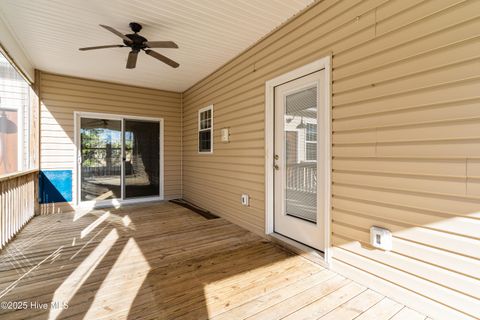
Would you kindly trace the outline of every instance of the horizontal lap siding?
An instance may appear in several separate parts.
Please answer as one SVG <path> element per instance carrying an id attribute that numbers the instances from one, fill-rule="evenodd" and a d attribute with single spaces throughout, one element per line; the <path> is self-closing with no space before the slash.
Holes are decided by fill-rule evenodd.
<path id="1" fill-rule="evenodd" d="M 332 181 L 332 242 L 334 246 L 334 262 L 344 270 L 362 270 L 366 278 L 383 279 L 399 288 L 384 286 L 393 292 L 417 295 L 417 303 L 439 303 L 435 316 L 463 318 L 480 317 L 480 280 L 480 40 L 480 1 L 437 0 L 433 1 L 406 0 L 376 1 L 325 0 L 318 3 L 185 92 L 183 122 L 183 189 L 185 198 L 260 234 L 264 234 L 264 127 L 265 81 L 331 53 L 333 57 L 332 114 Z M 214 154 L 197 155 L 197 110 L 214 103 Z M 374 224 L 392 229 L 394 237 L 393 252 L 386 253 L 369 248 L 369 229 Z M 230 127 L 231 143 L 220 143 L 220 129 L 224 127 Z M 242 207 L 239 200 L 244 191 L 252 196 L 250 208 Z"/>
<path id="2" fill-rule="evenodd" d="M 181 94 L 157 90 L 122 85 L 58 75 L 41 72 L 40 86 L 42 103 L 41 110 L 41 166 L 43 170 L 66 169 L 73 170 L 75 149 L 74 142 L 74 112 L 92 112 L 151 117 L 164 118 L 164 185 L 166 198 L 175 198 L 181 196 Z M 76 190 L 75 184 L 72 190 Z"/>

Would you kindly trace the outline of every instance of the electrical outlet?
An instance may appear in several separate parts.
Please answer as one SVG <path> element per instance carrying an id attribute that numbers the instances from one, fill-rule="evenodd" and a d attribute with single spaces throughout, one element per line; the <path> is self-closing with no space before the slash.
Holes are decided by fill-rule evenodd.
<path id="1" fill-rule="evenodd" d="M 391 232 L 387 229 L 375 226 L 370 227 L 370 242 L 373 247 L 388 251 L 392 250 L 392 236 Z"/>

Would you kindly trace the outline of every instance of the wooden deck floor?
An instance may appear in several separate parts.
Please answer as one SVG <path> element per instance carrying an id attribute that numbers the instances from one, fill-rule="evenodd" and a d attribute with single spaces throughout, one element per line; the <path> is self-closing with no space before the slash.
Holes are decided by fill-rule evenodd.
<path id="1" fill-rule="evenodd" d="M 97 210 L 84 215 L 62 214 L 36 217 L 24 228 L 14 241 L 0 253 L 0 319 L 213 319 L 217 320 L 256 319 L 373 319 L 414 320 L 426 317 L 301 257 L 285 250 L 222 219 L 208 220 L 186 209 L 170 203 L 158 203 L 112 210 Z"/>

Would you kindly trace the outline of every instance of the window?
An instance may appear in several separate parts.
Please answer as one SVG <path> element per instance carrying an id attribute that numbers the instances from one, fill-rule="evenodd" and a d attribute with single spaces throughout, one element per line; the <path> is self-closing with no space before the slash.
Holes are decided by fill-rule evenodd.
<path id="1" fill-rule="evenodd" d="M 317 159 L 317 124 L 309 123 L 306 124 L 305 146 L 306 153 L 305 156 L 306 161 L 316 161 Z"/>
<path id="2" fill-rule="evenodd" d="M 30 134 L 32 123 L 33 92 L 27 82 L 17 71 L 4 56 L 0 53 L 0 175 L 6 174 L 29 169 L 32 167 L 33 159 L 31 148 L 32 143 Z"/>
<path id="3" fill-rule="evenodd" d="M 213 153 L 213 105 L 209 106 L 198 111 L 198 153 Z"/>

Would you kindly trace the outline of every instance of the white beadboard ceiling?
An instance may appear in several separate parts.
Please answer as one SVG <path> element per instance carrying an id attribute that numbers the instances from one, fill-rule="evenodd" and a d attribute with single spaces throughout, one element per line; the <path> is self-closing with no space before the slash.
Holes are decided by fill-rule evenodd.
<path id="1" fill-rule="evenodd" d="M 237 55 L 314 1 L 308 0 L 127 0 L 0 0 L 0 16 L 4 21 L 32 64 L 38 69 L 55 73 L 180 92 L 185 90 Z M 174 69 L 143 53 L 139 55 L 136 69 L 127 70 L 125 66 L 129 48 L 117 48 L 80 52 L 77 48 L 82 47 L 123 43 L 120 38 L 97 25 L 104 24 L 111 26 L 124 33 L 131 33 L 128 24 L 133 21 L 141 23 L 144 29 L 139 33 L 150 40 L 173 40 L 179 45 L 179 49 L 154 49 L 180 63 L 180 68 Z"/>

